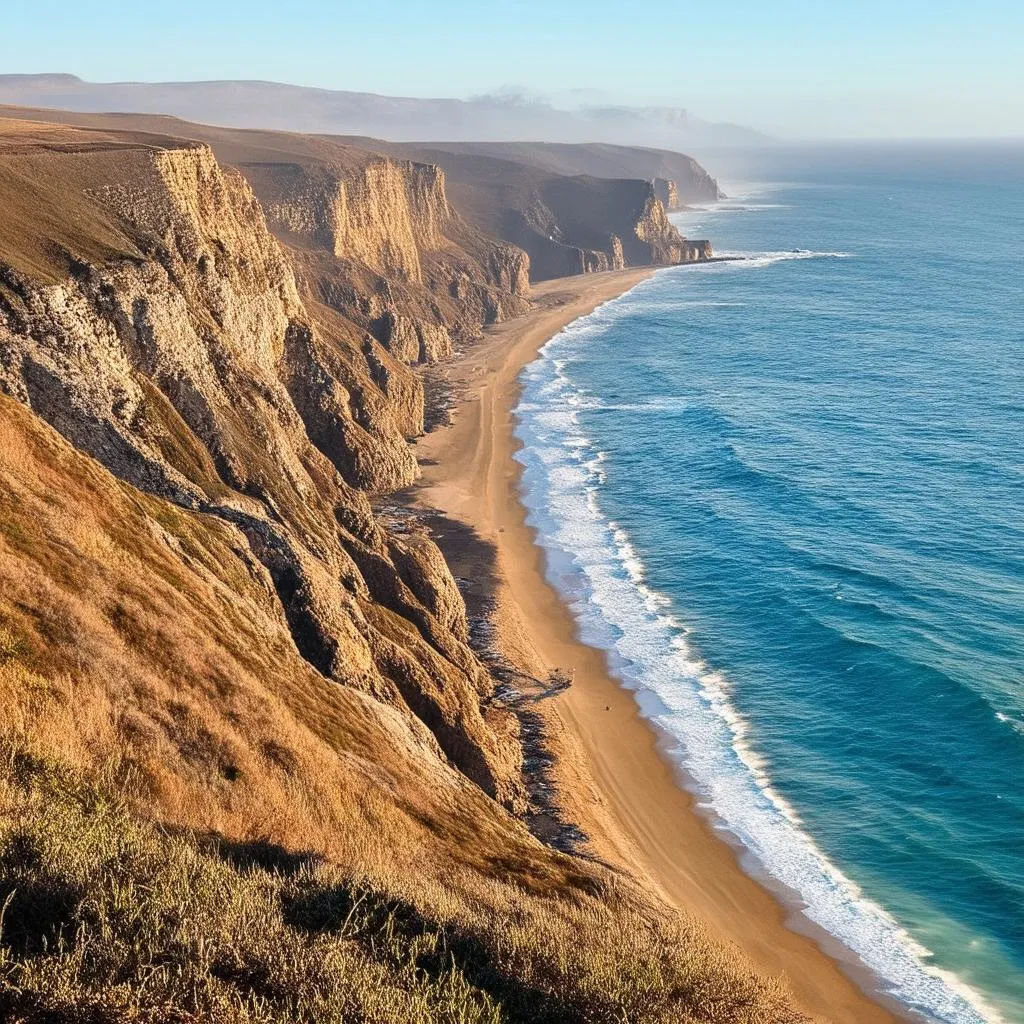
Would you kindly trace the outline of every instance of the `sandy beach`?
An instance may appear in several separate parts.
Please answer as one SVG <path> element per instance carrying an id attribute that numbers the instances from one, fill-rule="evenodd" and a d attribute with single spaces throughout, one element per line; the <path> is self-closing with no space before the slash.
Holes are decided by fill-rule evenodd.
<path id="1" fill-rule="evenodd" d="M 496 327 L 446 370 L 457 397 L 453 424 L 423 437 L 416 448 L 424 470 L 415 500 L 448 516 L 451 527 L 439 529 L 439 540 L 457 575 L 479 581 L 477 598 L 493 601 L 498 647 L 516 666 L 543 679 L 555 666 L 573 676 L 573 686 L 536 704 L 556 758 L 552 769 L 560 814 L 589 835 L 588 852 L 633 874 L 671 904 L 697 914 L 717 933 L 737 943 L 764 972 L 786 975 L 800 1006 L 815 1017 L 860 1024 L 904 1019 L 866 995 L 853 977 L 870 986 L 870 978 L 854 964 L 838 965 L 843 951 L 825 935 L 800 934 L 791 926 L 807 924 L 741 869 L 736 852 L 701 816 L 660 747 L 655 731 L 639 714 L 634 698 L 610 675 L 604 654 L 580 642 L 569 610 L 545 580 L 543 561 L 519 499 L 514 420 L 518 373 L 557 330 L 643 280 L 651 271 L 613 272 L 551 282 L 535 288 L 537 308 L 527 316 Z"/>

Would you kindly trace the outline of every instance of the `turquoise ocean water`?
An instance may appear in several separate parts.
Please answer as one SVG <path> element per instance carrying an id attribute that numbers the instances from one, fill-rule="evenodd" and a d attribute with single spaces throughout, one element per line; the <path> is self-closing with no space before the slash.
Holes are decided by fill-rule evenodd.
<path id="1" fill-rule="evenodd" d="M 558 334 L 524 373 L 518 425 L 528 517 L 546 551 L 549 577 L 572 603 L 584 639 L 609 651 L 614 669 L 663 733 L 667 749 L 712 820 L 744 848 L 744 865 L 857 955 L 892 996 L 935 1022 L 1024 1021 L 1024 243 L 1024 149 L 963 147 L 954 151 L 896 148 L 775 154 L 757 183 L 730 188 L 733 199 L 677 218 L 684 232 L 750 258 L 740 263 L 668 269 Z"/>

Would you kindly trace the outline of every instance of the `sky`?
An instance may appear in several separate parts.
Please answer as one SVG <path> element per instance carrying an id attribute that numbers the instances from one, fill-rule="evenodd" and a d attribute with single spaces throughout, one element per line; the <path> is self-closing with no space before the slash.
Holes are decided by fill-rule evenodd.
<path id="1" fill-rule="evenodd" d="M 722 3 L 550 0 L 430 0 L 265 2 L 261 0 L 175 0 L 169 3 L 127 3 L 122 0 L 24 0 L 5 5 L 0 34 L 0 73 L 68 72 L 92 81 L 152 81 L 247 78 L 394 95 L 467 97 L 512 89 L 563 106 L 587 103 L 682 107 L 703 119 L 741 123 L 786 139 L 929 137 L 1024 137 L 1024 0 L 929 0 L 761 0 L 726 0 Z"/>

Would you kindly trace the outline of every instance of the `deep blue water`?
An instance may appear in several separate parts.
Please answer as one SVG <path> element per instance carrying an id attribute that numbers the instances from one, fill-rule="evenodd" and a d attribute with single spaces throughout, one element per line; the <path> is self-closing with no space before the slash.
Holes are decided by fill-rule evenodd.
<path id="1" fill-rule="evenodd" d="M 759 184 L 741 186 L 733 200 L 678 219 L 685 232 L 754 257 L 742 263 L 667 270 L 557 335 L 525 373 L 519 413 L 525 500 L 548 556 L 548 575 L 573 603 L 584 639 L 610 650 L 613 666 L 657 725 L 710 815 L 746 847 L 748 868 L 798 896 L 807 917 L 845 941 L 900 1000 L 938 1021 L 1024 1020 L 1024 243 L 1024 150 L 929 152 L 885 150 L 780 155 Z"/>

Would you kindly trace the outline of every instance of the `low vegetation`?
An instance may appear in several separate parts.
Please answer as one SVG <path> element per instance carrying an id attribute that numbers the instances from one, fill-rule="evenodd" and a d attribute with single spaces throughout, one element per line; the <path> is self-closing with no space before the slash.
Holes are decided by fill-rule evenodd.
<path id="1" fill-rule="evenodd" d="M 498 915 L 442 886 L 426 886 L 416 899 L 369 878 L 353 879 L 337 866 L 264 843 L 239 843 L 147 823 L 118 799 L 59 765 L 10 749 L 1 758 L 4 822 L 0 836 L 0 1018 L 13 1022 L 73 1021 L 404 1022 L 471 1022 L 780 1021 L 793 1019 L 780 988 L 738 973 L 704 936 L 675 922 L 628 911 L 614 892 L 606 905 L 584 893 L 531 906 L 507 907 Z"/>

